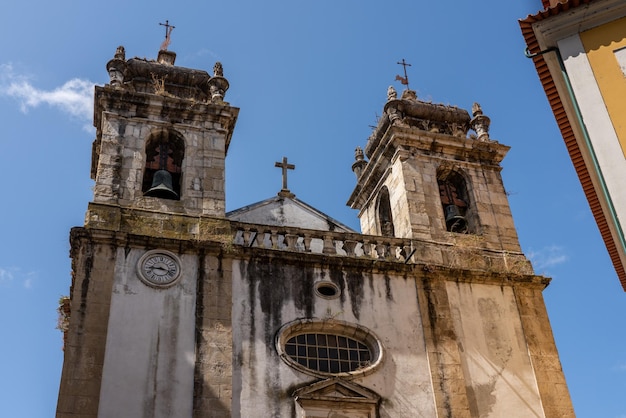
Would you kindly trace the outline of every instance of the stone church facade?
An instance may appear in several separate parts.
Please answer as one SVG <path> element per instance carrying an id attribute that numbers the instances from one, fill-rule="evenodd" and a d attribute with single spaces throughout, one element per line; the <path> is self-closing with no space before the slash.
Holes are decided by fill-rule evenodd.
<path id="1" fill-rule="evenodd" d="M 157 60 L 127 59 L 121 46 L 107 65 L 110 83 L 95 90 L 94 123 L 97 133 L 92 155 L 93 200 L 89 205 L 84 226 L 71 229 L 72 276 L 69 326 L 56 417 L 570 417 L 574 414 L 541 294 L 550 279 L 536 275 L 521 250 L 500 174 L 500 164 L 509 148 L 489 137 L 489 119 L 476 104 L 471 115 L 463 109 L 423 102 L 409 89 L 399 94 L 391 87 L 382 117 L 363 149 L 357 148 L 353 167 L 357 184 L 347 203 L 359 211 L 362 233 L 356 232 L 304 202 L 285 186 L 276 197 L 225 213 L 224 164 L 239 110 L 223 100 L 229 85 L 218 62 L 211 76 L 207 72 L 175 66 L 175 53 L 162 49 Z"/>

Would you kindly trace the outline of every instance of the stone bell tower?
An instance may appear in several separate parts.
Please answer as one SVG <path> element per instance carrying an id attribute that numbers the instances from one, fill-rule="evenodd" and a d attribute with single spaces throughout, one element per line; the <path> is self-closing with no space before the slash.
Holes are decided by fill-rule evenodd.
<path id="1" fill-rule="evenodd" d="M 57 412 L 57 416 L 149 417 L 191 416 L 194 410 L 201 414 L 209 401 L 214 412 L 231 406 L 227 389 L 220 390 L 221 382 L 230 382 L 230 372 L 212 376 L 210 389 L 205 386 L 202 364 L 206 356 L 230 370 L 230 285 L 224 285 L 222 271 L 215 257 L 221 250 L 225 209 L 224 163 L 239 110 L 223 100 L 229 86 L 220 63 L 215 63 L 213 76 L 204 71 L 175 66 L 176 54 L 164 46 L 155 60 L 136 58 L 126 59 L 124 47 L 120 47 L 106 66 L 110 79 L 109 84 L 95 88 L 94 122 L 97 139 L 93 142 L 91 175 L 95 182 L 93 201 L 89 205 L 84 226 L 71 231 L 72 280 L 71 295 L 71 312 Z M 207 294 L 221 288 L 220 300 Z"/>
<path id="2" fill-rule="evenodd" d="M 500 163 L 510 147 L 491 140 L 488 132 L 490 121 L 478 104 L 474 104 L 471 118 L 466 110 L 451 106 L 429 103 L 418 100 L 414 91 L 406 89 L 399 100 L 394 89 L 390 87 L 382 118 L 367 142 L 364 152 L 358 147 L 353 168 L 358 179 L 357 185 L 348 202 L 351 207 L 359 209 L 362 233 L 418 239 L 449 244 L 468 242 L 472 246 L 513 255 L 522 253 L 500 174 Z M 440 263 L 445 252 L 437 251 L 427 256 Z M 477 134 L 468 136 L 471 127 Z"/>
<path id="3" fill-rule="evenodd" d="M 216 63 L 212 77 L 204 71 L 174 66 L 176 55 L 173 51 L 161 50 L 156 61 L 135 58 L 126 60 L 123 46 L 119 47 L 114 58 L 107 63 L 111 83 L 103 87 L 96 87 L 94 121 L 97 131 L 97 138 L 93 145 L 92 166 L 92 177 L 95 181 L 94 198 L 87 222 L 98 224 L 98 205 L 116 205 L 120 207 L 192 215 L 225 216 L 224 180 L 224 161 L 239 110 L 231 107 L 222 99 L 230 83 L 224 78 L 221 63 Z"/>

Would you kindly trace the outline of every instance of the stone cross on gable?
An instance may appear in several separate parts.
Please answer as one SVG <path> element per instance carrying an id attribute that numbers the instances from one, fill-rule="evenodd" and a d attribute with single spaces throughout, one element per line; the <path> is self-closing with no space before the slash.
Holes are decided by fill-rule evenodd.
<path id="1" fill-rule="evenodd" d="M 287 170 L 291 169 L 292 170 L 296 169 L 294 164 L 288 164 L 288 160 L 287 157 L 283 157 L 282 162 L 275 162 L 275 167 L 282 168 L 282 188 L 278 195 L 282 197 L 295 197 L 294 193 L 291 193 L 287 186 Z"/>

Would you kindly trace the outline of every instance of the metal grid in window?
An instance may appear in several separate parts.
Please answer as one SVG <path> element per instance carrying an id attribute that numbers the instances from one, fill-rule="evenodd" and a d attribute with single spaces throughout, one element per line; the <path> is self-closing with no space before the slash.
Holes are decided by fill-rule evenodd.
<path id="1" fill-rule="evenodd" d="M 371 363 L 372 356 L 369 348 L 361 342 L 351 338 L 339 335 L 319 333 L 308 333 L 295 336 L 289 339 L 285 344 L 285 352 L 290 358 L 306 368 L 317 371 L 327 373 L 338 373 L 351 372 L 367 366 Z"/>

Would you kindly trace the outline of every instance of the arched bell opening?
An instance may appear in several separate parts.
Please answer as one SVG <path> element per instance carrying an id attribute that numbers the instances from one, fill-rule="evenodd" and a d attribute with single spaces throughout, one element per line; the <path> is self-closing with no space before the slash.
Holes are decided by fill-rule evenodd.
<path id="1" fill-rule="evenodd" d="M 142 190 L 145 196 L 149 196 L 174 200 L 179 200 L 181 193 L 182 162 L 184 157 L 184 140 L 178 133 L 169 130 L 163 129 L 149 136 L 146 145 L 146 162 L 142 185 Z"/>
<path id="2" fill-rule="evenodd" d="M 461 233 L 473 233 L 470 213 L 471 207 L 467 185 L 466 181 L 462 174 L 454 170 L 440 170 L 437 177 L 442 207 L 444 215 L 446 230 L 450 232 Z"/>
<path id="3" fill-rule="evenodd" d="M 377 207 L 378 220 L 381 236 L 394 237 L 395 233 L 392 214 L 389 193 L 388 188 L 384 185 L 379 193 Z"/>

